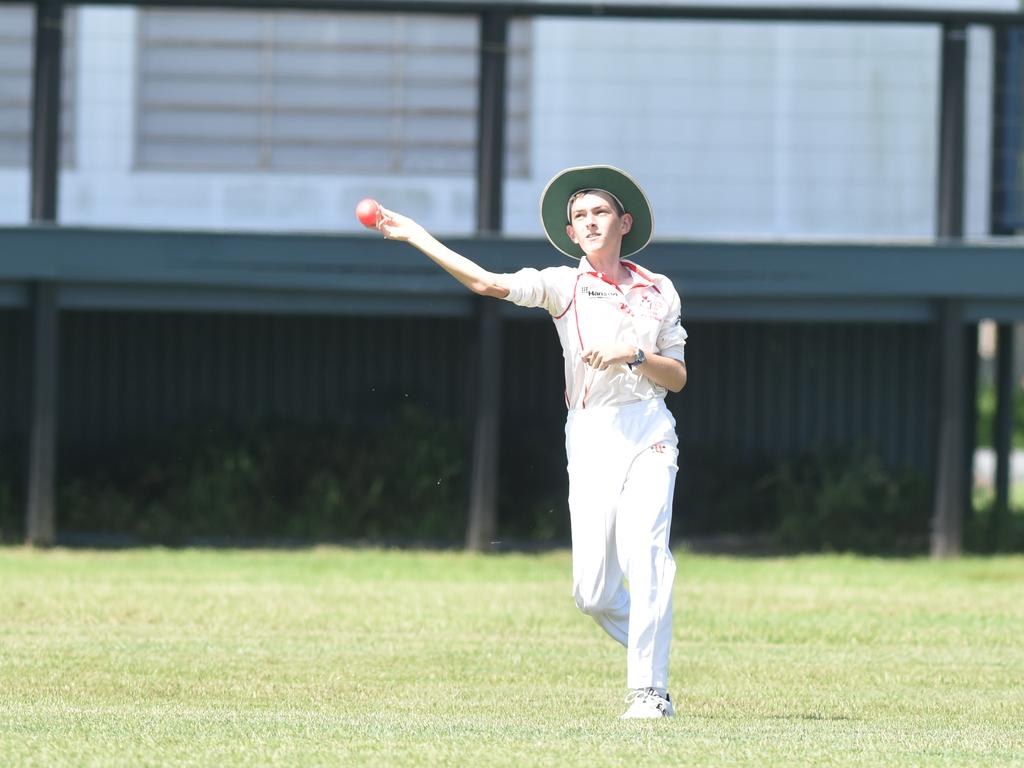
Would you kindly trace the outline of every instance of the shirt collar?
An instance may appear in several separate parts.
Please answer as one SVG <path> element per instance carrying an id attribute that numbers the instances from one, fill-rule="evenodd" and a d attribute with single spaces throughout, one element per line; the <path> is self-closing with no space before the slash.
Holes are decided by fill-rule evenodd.
<path id="1" fill-rule="evenodd" d="M 657 290 L 652 277 L 645 271 L 632 262 L 625 259 L 620 259 L 620 262 L 633 274 L 634 282 L 630 285 L 630 289 L 635 288 L 653 286 Z M 577 270 L 583 273 L 590 274 L 603 277 L 603 273 L 597 272 L 589 262 L 586 256 L 582 256 Z"/>
<path id="2" fill-rule="evenodd" d="M 602 274 L 591 265 L 586 256 L 582 256 L 579 262 L 578 270 L 582 272 L 596 274 Z M 628 264 L 625 260 L 620 259 L 621 263 Z"/>

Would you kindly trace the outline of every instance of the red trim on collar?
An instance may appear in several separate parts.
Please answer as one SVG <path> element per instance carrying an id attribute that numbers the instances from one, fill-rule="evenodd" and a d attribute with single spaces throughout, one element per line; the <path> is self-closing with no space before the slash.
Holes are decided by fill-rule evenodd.
<path id="1" fill-rule="evenodd" d="M 596 278 L 610 285 L 624 295 L 622 288 L 603 273 L 593 271 L 590 271 L 583 273 Z"/>
<path id="2" fill-rule="evenodd" d="M 642 280 L 647 281 L 644 283 L 634 283 L 629 286 L 628 290 L 650 287 L 660 294 L 661 292 L 655 283 L 654 278 L 644 270 L 633 263 L 622 259 L 620 263 L 629 271 Z M 584 274 L 597 278 L 610 285 L 616 288 L 621 294 L 626 295 L 621 286 L 610 279 L 604 273 L 595 271 L 587 261 L 587 266 L 592 268 L 588 270 L 579 270 Z"/>
<path id="3" fill-rule="evenodd" d="M 639 275 L 650 282 L 654 283 L 654 278 L 644 270 L 634 263 L 626 260 L 621 260 L 620 263 L 629 270 Z"/>
<path id="4" fill-rule="evenodd" d="M 639 267 L 634 263 L 623 260 L 621 262 L 623 266 L 634 274 L 647 281 L 647 285 L 634 284 L 631 288 L 642 287 L 651 287 L 660 294 L 661 292 L 655 283 L 654 278 Z"/>

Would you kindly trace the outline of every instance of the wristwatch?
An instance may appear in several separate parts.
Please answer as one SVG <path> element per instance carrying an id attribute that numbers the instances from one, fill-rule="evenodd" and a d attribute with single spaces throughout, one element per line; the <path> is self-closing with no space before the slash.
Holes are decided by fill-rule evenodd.
<path id="1" fill-rule="evenodd" d="M 646 356 L 642 348 L 638 347 L 637 352 L 635 359 L 627 364 L 630 370 L 637 366 L 644 364 L 646 360 Z"/>

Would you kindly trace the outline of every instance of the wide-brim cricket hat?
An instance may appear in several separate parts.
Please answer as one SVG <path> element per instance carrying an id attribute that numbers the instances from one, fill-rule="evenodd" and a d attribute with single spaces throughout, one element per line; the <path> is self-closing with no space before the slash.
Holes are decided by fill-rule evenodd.
<path id="1" fill-rule="evenodd" d="M 555 248 L 567 256 L 579 260 L 585 253 L 569 236 L 566 229 L 569 222 L 568 202 L 572 195 L 583 190 L 603 190 L 614 196 L 621 204 L 625 213 L 631 214 L 633 221 L 631 230 L 623 236 L 620 254 L 621 259 L 641 251 L 650 241 L 653 233 L 653 214 L 649 201 L 639 184 L 623 170 L 609 165 L 591 165 L 563 169 L 548 182 L 541 195 L 540 206 L 541 223 L 548 239 Z"/>

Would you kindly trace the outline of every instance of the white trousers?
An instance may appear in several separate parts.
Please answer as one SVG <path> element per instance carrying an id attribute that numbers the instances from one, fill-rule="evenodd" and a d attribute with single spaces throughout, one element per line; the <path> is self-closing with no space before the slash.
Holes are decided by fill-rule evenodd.
<path id="1" fill-rule="evenodd" d="M 569 411 L 566 427 L 574 593 L 577 608 L 593 617 L 607 633 L 627 648 L 627 686 L 634 689 L 650 687 L 667 690 L 670 642 L 672 634 L 672 592 L 676 568 L 669 547 L 673 495 L 677 468 L 678 445 L 674 419 L 661 398 L 622 406 Z"/>

